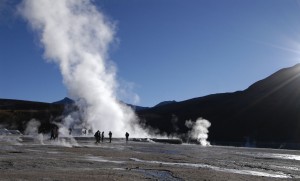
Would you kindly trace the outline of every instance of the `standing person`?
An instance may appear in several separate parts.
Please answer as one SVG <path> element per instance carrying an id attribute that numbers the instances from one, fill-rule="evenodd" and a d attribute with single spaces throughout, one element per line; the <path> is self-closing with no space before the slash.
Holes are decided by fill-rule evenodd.
<path id="1" fill-rule="evenodd" d="M 94 135 L 96 142 L 94 143 L 99 143 L 100 141 L 100 136 L 99 138 L 100 134 L 100 131 L 98 130 Z"/>
<path id="2" fill-rule="evenodd" d="M 59 131 L 57 125 L 54 130 L 54 141 L 57 137 L 58 140 Z"/>
<path id="3" fill-rule="evenodd" d="M 109 133 L 109 140 L 111 144 L 112 135 L 112 132 L 110 130 Z"/>
<path id="4" fill-rule="evenodd" d="M 100 144 L 101 138 L 101 131 L 97 130 L 99 131 L 98 136 L 98 141 Z"/>
<path id="5" fill-rule="evenodd" d="M 52 128 L 51 131 L 51 135 L 50 140 L 54 140 L 55 138 L 55 134 L 54 136 L 55 132 L 54 134 L 54 128 Z"/>
<path id="6" fill-rule="evenodd" d="M 97 140 L 99 144 L 100 142 L 101 137 L 101 133 L 98 129 L 98 136 L 97 134 L 98 140 Z"/>
<path id="7" fill-rule="evenodd" d="M 101 138 L 103 143 L 104 137 L 104 130 L 102 133 L 102 137 Z"/>
<path id="8" fill-rule="evenodd" d="M 126 142 L 128 142 L 129 134 L 127 131 L 125 135 L 126 139 Z"/>
<path id="9" fill-rule="evenodd" d="M 96 131 L 94 135 L 95 139 L 95 143 L 97 143 L 97 132 L 99 131 Z"/>

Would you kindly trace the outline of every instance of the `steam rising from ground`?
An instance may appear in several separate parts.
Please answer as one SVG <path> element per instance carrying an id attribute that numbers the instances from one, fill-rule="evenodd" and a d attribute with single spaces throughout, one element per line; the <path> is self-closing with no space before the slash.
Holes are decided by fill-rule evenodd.
<path id="1" fill-rule="evenodd" d="M 192 128 L 191 129 L 188 134 L 189 134 L 189 137 L 193 139 L 197 139 L 197 141 L 199 141 L 202 146 L 208 146 L 211 144 L 207 141 L 208 135 L 208 129 L 211 125 L 211 123 L 209 121 L 202 118 L 198 118 L 195 123 L 190 120 L 186 121 L 185 124 L 188 128 Z"/>
<path id="2" fill-rule="evenodd" d="M 44 57 L 49 60 L 54 62 L 59 65 L 63 77 L 63 81 L 67 88 L 71 97 L 75 99 L 80 111 L 80 117 L 69 117 L 65 121 L 67 127 L 73 124 L 69 121 L 78 122 L 78 119 L 82 119 L 84 126 L 88 129 L 99 130 L 108 132 L 110 129 L 113 133 L 113 136 L 119 136 L 123 137 L 126 131 L 130 132 L 130 136 L 146 136 L 145 132 L 138 126 L 134 112 L 128 107 L 118 102 L 116 96 L 118 85 L 116 81 L 116 69 L 108 59 L 107 52 L 110 44 L 113 40 L 114 36 L 114 24 L 107 20 L 107 18 L 92 4 L 90 0 L 24 0 L 18 9 L 22 15 L 39 35 L 41 44 L 44 48 Z"/>
<path id="3" fill-rule="evenodd" d="M 44 141 L 47 140 L 49 140 L 49 135 L 45 135 L 45 136 L 41 133 L 39 133 L 39 128 L 41 124 L 40 121 L 39 121 L 35 119 L 31 119 L 27 124 L 25 130 L 24 129 L 24 134 L 33 138 L 34 141 L 44 145 Z M 59 130 L 59 135 L 65 138 L 60 138 L 54 141 L 50 142 L 50 144 L 54 145 L 63 146 L 67 147 L 78 146 L 78 144 L 76 140 L 72 137 L 71 137 L 66 133 L 69 131 L 65 130 L 65 126 L 61 125 L 57 125 L 60 127 Z"/>
<path id="4" fill-rule="evenodd" d="M 39 128 L 41 124 L 38 120 L 33 119 L 31 120 L 27 123 L 25 130 L 24 131 L 25 136 L 26 135 L 29 135 L 33 137 L 35 141 L 38 141 L 39 143 L 44 144 L 43 141 L 43 134 L 39 134 L 38 128 Z"/>

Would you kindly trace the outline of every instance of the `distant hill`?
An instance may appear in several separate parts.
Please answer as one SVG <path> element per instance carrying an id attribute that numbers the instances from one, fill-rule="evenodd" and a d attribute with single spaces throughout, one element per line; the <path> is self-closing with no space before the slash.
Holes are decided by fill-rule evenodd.
<path id="1" fill-rule="evenodd" d="M 56 104 L 37 102 L 20 100 L 4 99 L 0 99 L 0 128 L 15 129 L 20 130 L 22 133 L 26 127 L 27 122 L 34 118 L 41 122 L 41 127 L 38 129 L 42 132 L 48 132 L 53 125 L 52 122 L 60 122 L 63 114 L 65 113 L 65 105 L 61 104 Z"/>
<path id="2" fill-rule="evenodd" d="M 246 90 L 229 93 L 214 94 L 178 102 L 174 101 L 165 101 L 149 108 L 130 105 L 136 112 L 140 119 L 148 126 L 158 129 L 163 133 L 172 134 L 186 133 L 188 130 L 184 125 L 186 120 L 190 120 L 195 121 L 198 117 L 202 117 L 213 123 L 209 129 L 209 142 L 220 144 L 234 142 L 243 142 L 250 140 L 257 143 L 261 142 L 276 143 L 300 143 L 300 66 L 299 64 L 292 67 L 281 69 L 268 77 L 249 86 Z M 75 102 L 70 99 L 65 97 L 63 100 L 52 103 L 46 103 L 18 100 L 0 99 L 0 126 L 10 129 L 18 129 L 22 131 L 27 122 L 32 118 L 40 119 L 42 123 L 41 130 L 49 130 L 53 121 L 60 121 L 62 115 L 77 108 L 70 106 L 66 106 Z M 176 122 L 172 121 L 176 116 Z M 65 110 L 66 107 L 71 110 Z"/>
<path id="3" fill-rule="evenodd" d="M 51 104 L 59 104 L 68 105 L 75 104 L 75 101 L 67 97 L 65 97 L 65 98 L 59 101 L 54 102 Z"/>
<path id="4" fill-rule="evenodd" d="M 161 102 L 158 104 L 153 107 L 157 107 L 169 104 L 173 103 L 177 103 L 176 102 L 175 100 L 171 101 L 165 101 Z"/>
<path id="5" fill-rule="evenodd" d="M 278 142 L 282 143 L 291 142 L 300 142 L 300 65 L 299 64 L 289 68 L 282 69 L 268 77 L 255 83 L 245 90 L 231 93 L 225 93 L 209 95 L 180 102 L 176 102 L 147 109 L 142 110 L 137 112 L 141 119 L 145 120 L 147 124 L 169 134 L 175 131 L 171 121 L 174 114 L 178 119 L 177 125 L 180 129 L 178 130 L 183 133 L 187 131 L 184 125 L 185 121 L 190 119 L 195 120 L 200 116 L 210 121 L 212 125 L 209 129 L 209 140 L 212 142 L 243 142 L 247 139 L 254 140 L 257 142 Z"/>
<path id="6" fill-rule="evenodd" d="M 130 107 L 135 111 L 139 111 L 142 110 L 150 108 L 148 107 L 144 107 L 130 104 L 123 103 Z"/>
<path id="7" fill-rule="evenodd" d="M 27 101 L 23 100 L 3 99 L 0 99 L 0 110 L 39 110 L 48 109 L 54 107 L 56 107 L 51 104 L 42 102 Z"/>

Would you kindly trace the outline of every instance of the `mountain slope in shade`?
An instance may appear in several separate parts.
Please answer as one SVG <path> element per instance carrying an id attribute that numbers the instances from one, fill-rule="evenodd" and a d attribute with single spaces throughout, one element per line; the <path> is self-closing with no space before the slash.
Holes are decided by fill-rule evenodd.
<path id="1" fill-rule="evenodd" d="M 165 101 L 161 102 L 158 104 L 153 107 L 157 107 L 165 105 L 172 103 L 176 103 L 176 101 L 174 100 L 172 101 Z"/>
<path id="2" fill-rule="evenodd" d="M 255 83 L 245 90 L 232 93 L 215 94 L 160 106 L 138 111 L 138 115 L 149 125 L 170 134 L 175 131 L 172 121 L 172 117 L 177 116 L 177 122 L 180 132 L 185 133 L 187 129 L 184 124 L 186 120 L 191 119 L 195 121 L 199 116 L 209 120 L 212 124 L 209 130 L 209 140 L 213 142 L 231 142 L 233 141 L 242 142 L 248 139 L 263 142 L 300 142 L 300 66 L 299 64 L 289 68 L 282 69 L 268 77 Z"/>
<path id="3" fill-rule="evenodd" d="M 75 103 L 75 101 L 67 97 L 65 97 L 65 98 L 59 101 L 54 102 L 51 104 L 60 104 L 67 105 L 71 105 Z"/>
<path id="4" fill-rule="evenodd" d="M 39 128 L 39 132 L 48 132 L 54 125 L 51 123 L 56 122 L 60 122 L 63 115 L 65 111 L 65 105 L 60 104 L 56 104 L 37 102 L 20 100 L 4 99 L 0 99 L 0 128 L 14 129 L 18 130 L 22 132 L 24 131 L 28 122 L 33 119 L 39 120 L 41 122 L 41 126 Z"/>

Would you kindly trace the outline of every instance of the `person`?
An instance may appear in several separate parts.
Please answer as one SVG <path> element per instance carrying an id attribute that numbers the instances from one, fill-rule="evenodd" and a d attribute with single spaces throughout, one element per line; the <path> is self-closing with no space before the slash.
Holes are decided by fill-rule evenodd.
<path id="1" fill-rule="evenodd" d="M 98 136 L 98 141 L 100 144 L 101 138 L 101 131 L 97 130 L 99 131 Z"/>
<path id="2" fill-rule="evenodd" d="M 109 140 L 111 144 L 112 135 L 112 132 L 110 130 L 109 133 Z"/>
<path id="3" fill-rule="evenodd" d="M 129 134 L 127 131 L 125 135 L 126 137 L 126 142 L 128 142 Z"/>
<path id="4" fill-rule="evenodd" d="M 53 129 L 52 127 L 51 132 L 50 140 L 54 140 L 55 138 L 54 131 L 54 127 Z"/>
<path id="5" fill-rule="evenodd" d="M 50 140 L 56 140 L 57 137 L 58 139 L 58 128 L 59 127 L 55 126 L 51 129 L 51 133 Z"/>
<path id="6" fill-rule="evenodd" d="M 99 131 L 98 134 L 98 143 L 100 143 L 101 139 L 101 131 L 97 130 Z"/>
<path id="7" fill-rule="evenodd" d="M 54 141 L 57 137 L 58 140 L 59 131 L 57 125 L 54 130 Z"/>
<path id="8" fill-rule="evenodd" d="M 100 131 L 98 130 L 94 135 L 96 142 L 97 143 L 101 142 L 100 141 Z"/>
<path id="9" fill-rule="evenodd" d="M 104 130 L 102 133 L 102 137 L 101 138 L 103 143 L 104 137 Z"/>
<path id="10" fill-rule="evenodd" d="M 95 139 L 95 143 L 97 143 L 97 139 L 99 138 L 97 138 L 98 134 L 98 131 L 96 131 L 94 135 Z"/>

